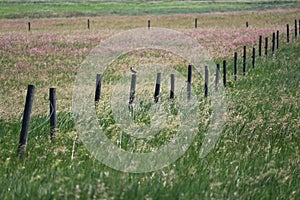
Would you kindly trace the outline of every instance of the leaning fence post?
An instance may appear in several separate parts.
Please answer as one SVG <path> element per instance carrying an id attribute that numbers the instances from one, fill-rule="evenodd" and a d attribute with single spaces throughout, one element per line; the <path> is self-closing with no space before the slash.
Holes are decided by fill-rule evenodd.
<path id="1" fill-rule="evenodd" d="M 154 102 L 157 103 L 159 99 L 160 88 L 161 80 L 161 73 L 157 73 L 156 83 L 155 87 L 154 98 Z"/>
<path id="2" fill-rule="evenodd" d="M 275 32 L 273 32 L 272 37 L 272 54 L 274 54 L 275 50 Z"/>
<path id="3" fill-rule="evenodd" d="M 287 42 L 288 44 L 290 40 L 289 37 L 289 24 L 286 25 L 287 31 Z"/>
<path id="4" fill-rule="evenodd" d="M 235 52 L 234 55 L 234 80 L 237 81 L 237 66 L 238 68 L 237 63 L 237 52 Z"/>
<path id="5" fill-rule="evenodd" d="M 215 91 L 219 90 L 218 89 L 219 77 L 220 69 L 220 65 L 218 64 L 217 63 L 216 70 L 215 85 Z"/>
<path id="6" fill-rule="evenodd" d="M 187 97 L 189 101 L 191 98 L 191 91 L 192 77 L 192 65 L 188 65 L 188 72 L 187 87 Z"/>
<path id="7" fill-rule="evenodd" d="M 175 76 L 176 75 L 172 74 L 170 76 L 170 84 L 171 82 L 170 86 L 171 84 L 170 91 L 170 100 L 174 101 L 172 100 L 174 100 L 175 86 Z"/>
<path id="8" fill-rule="evenodd" d="M 246 52 L 247 54 L 246 50 L 246 46 L 244 46 L 243 49 L 243 75 L 245 76 L 246 75 L 247 67 L 247 57 Z"/>
<path id="9" fill-rule="evenodd" d="M 28 85 L 28 88 L 26 98 L 25 107 L 23 115 L 21 132 L 20 133 L 20 137 L 18 149 L 18 155 L 19 157 L 23 157 L 24 156 L 26 152 L 27 140 L 28 136 L 28 132 L 30 124 L 31 112 L 33 103 L 35 88 L 33 85 Z"/>
<path id="10" fill-rule="evenodd" d="M 262 35 L 260 35 L 259 38 L 259 56 L 262 56 Z"/>
<path id="11" fill-rule="evenodd" d="M 136 74 L 132 74 L 131 81 L 130 91 L 129 98 L 129 105 L 131 105 L 133 103 L 135 95 L 136 81 Z"/>
<path id="12" fill-rule="evenodd" d="M 95 101 L 96 103 L 99 102 L 101 93 L 102 77 L 102 76 L 101 74 L 97 74 L 96 77 L 96 84 L 95 97 Z"/>
<path id="13" fill-rule="evenodd" d="M 276 35 L 276 49 L 280 48 L 279 47 L 279 30 L 277 30 Z"/>
<path id="14" fill-rule="evenodd" d="M 223 60 L 223 84 L 225 88 L 227 84 L 226 75 L 227 71 L 226 73 L 226 60 Z"/>
<path id="15" fill-rule="evenodd" d="M 208 81 L 209 77 L 207 76 L 209 76 L 208 72 L 208 68 L 209 67 L 205 66 L 205 79 L 204 92 L 204 96 L 207 97 L 208 95 Z"/>
<path id="16" fill-rule="evenodd" d="M 256 55 L 256 50 L 254 46 L 253 48 L 252 53 L 252 68 L 255 68 L 255 62 L 256 56 L 255 53 Z"/>
<path id="17" fill-rule="evenodd" d="M 265 55 L 267 58 L 268 54 L 268 37 L 266 37 L 265 40 Z"/>
<path id="18" fill-rule="evenodd" d="M 57 134 L 56 123 L 57 120 L 56 119 L 56 89 L 54 88 L 50 88 L 49 93 L 50 99 L 49 97 L 50 103 L 50 136 L 52 140 Z"/>
<path id="19" fill-rule="evenodd" d="M 198 22 L 197 24 L 198 21 L 196 17 L 195 19 L 195 28 L 199 27 L 198 26 Z"/>

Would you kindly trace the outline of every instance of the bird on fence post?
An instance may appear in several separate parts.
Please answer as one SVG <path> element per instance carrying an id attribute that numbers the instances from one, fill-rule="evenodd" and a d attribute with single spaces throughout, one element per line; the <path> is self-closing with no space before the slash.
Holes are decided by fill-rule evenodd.
<path id="1" fill-rule="evenodd" d="M 134 74 L 135 74 L 137 73 L 138 72 L 131 67 L 130 68 L 130 71 Z"/>

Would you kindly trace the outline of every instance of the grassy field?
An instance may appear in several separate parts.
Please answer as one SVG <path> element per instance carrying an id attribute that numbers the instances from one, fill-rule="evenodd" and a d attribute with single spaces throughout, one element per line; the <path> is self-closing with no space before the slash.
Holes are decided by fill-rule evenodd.
<path id="1" fill-rule="evenodd" d="M 112 1 L 79 1 L 24 1 L 23 3 L 14 1 L 0 1 L 1 8 L 0 9 L 0 18 L 24 18 L 28 17 L 32 18 L 49 17 L 63 17 L 86 16 L 95 16 L 111 14 L 116 15 L 147 15 L 176 14 L 189 14 L 198 13 L 221 12 L 247 10 L 261 10 L 279 8 L 291 8 L 300 7 L 299 1 L 232 1 L 228 2 L 224 1 Z"/>
<path id="2" fill-rule="evenodd" d="M 300 195 L 300 139 L 299 126 L 300 122 L 299 63 L 300 41 L 291 36 L 291 44 L 286 45 L 284 32 L 286 23 L 292 24 L 298 17 L 299 8 L 264 11 L 254 11 L 188 15 L 106 16 L 91 18 L 91 29 L 87 30 L 86 24 L 87 18 L 60 18 L 50 19 L 44 18 L 31 20 L 32 30 L 27 32 L 27 19 L 1 19 L 0 44 L 0 80 L 1 110 L 0 127 L 0 199 L 191 199 L 297 199 Z M 205 118 L 200 118 L 199 132 L 187 152 L 174 163 L 158 171 L 136 174 L 119 172 L 108 167 L 96 160 L 86 148 L 78 136 L 70 110 L 72 101 L 72 86 L 81 63 L 97 44 L 112 35 L 133 28 L 145 27 L 149 18 L 154 26 L 174 29 L 194 38 L 207 49 L 217 63 L 226 58 L 228 62 L 228 79 L 230 83 L 226 89 L 227 99 L 226 120 L 220 137 L 214 149 L 204 158 L 199 158 L 199 151 L 206 128 Z M 167 64 L 186 74 L 187 62 L 167 53 L 147 51 L 130 53 L 113 63 L 108 74 L 109 80 L 104 82 L 104 88 L 109 88 L 130 66 L 150 62 Z M 246 77 L 241 76 L 241 47 L 247 44 L 249 51 L 252 46 L 257 47 L 258 35 L 266 36 L 279 29 L 281 34 L 280 48 L 275 55 L 268 58 L 258 58 L 255 70 L 250 68 Z M 34 104 L 26 158 L 20 159 L 16 156 L 27 84 L 33 84 L 37 87 Z M 48 94 L 49 87 L 57 87 L 58 121 L 59 136 L 53 141 L 49 141 Z M 99 117 L 108 132 L 109 139 L 116 143 L 118 130 L 113 122 L 110 110 L 106 109 Z M 158 146 L 170 139 L 168 134 L 153 142 L 138 141 L 134 143 L 127 136 L 122 145 L 122 149 L 131 149 L 133 144 L 136 151 L 144 150 L 138 145 Z M 239 52 L 239 70 L 238 83 L 233 81 L 232 59 L 234 50 Z M 199 17 L 199 28 L 194 30 L 193 21 L 195 17 Z M 250 21 L 250 27 L 246 30 L 245 21 Z M 195 84 L 204 81 L 195 79 Z M 201 110 L 204 117 L 207 110 Z M 249 54 L 248 63 L 252 62 Z M 172 4 L 168 0 L 165 4 Z M 103 89 L 104 93 L 110 89 Z M 296 2 L 283 2 L 288 4 Z M 99 111 L 103 108 L 100 104 Z"/>
<path id="3" fill-rule="evenodd" d="M 227 89 L 229 106 L 228 107 L 228 117 L 221 136 L 215 149 L 204 159 L 200 159 L 198 152 L 202 137 L 200 133 L 184 156 L 170 166 L 155 172 L 139 174 L 122 173 L 111 169 L 101 164 L 91 156 L 77 137 L 71 117 L 63 112 L 59 116 L 60 135 L 55 142 L 48 142 L 48 124 L 40 126 L 47 118 L 34 118 L 31 127 L 35 129 L 30 134 L 27 157 L 21 160 L 16 157 L 16 151 L 20 122 L 1 122 L 1 172 L 1 191 L 0 195 L 1 199 L 26 199 L 30 198 L 73 199 L 139 199 L 143 198 L 152 199 L 179 198 L 183 199 L 216 198 L 239 198 L 272 199 L 276 198 L 287 199 L 297 199 L 300 193 L 299 144 L 300 140 L 299 135 L 299 58 L 300 44 L 298 42 L 290 46 L 281 48 L 273 59 L 259 61 L 256 69 L 250 71 L 246 78 L 241 77 L 238 83 Z"/>

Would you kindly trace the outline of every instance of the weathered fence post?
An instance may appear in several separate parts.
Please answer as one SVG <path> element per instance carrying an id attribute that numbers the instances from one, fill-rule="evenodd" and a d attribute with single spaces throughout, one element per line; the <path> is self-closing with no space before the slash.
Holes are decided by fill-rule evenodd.
<path id="1" fill-rule="evenodd" d="M 170 76 L 170 86 L 171 84 L 170 89 L 170 100 L 173 101 L 174 100 L 175 88 L 175 76 L 176 75 L 172 74 Z"/>
<path id="2" fill-rule="evenodd" d="M 35 88 L 33 85 L 28 85 L 28 88 L 26 98 L 25 107 L 23 115 L 21 132 L 20 133 L 20 137 L 18 149 L 18 155 L 19 157 L 23 157 L 24 156 L 26 152 L 27 140 L 28 136 L 28 132 L 30 124 L 31 112 L 33 103 Z"/>
<path id="3" fill-rule="evenodd" d="M 234 80 L 237 81 L 237 66 L 238 68 L 237 63 L 237 52 L 235 52 L 234 55 Z"/>
<path id="4" fill-rule="evenodd" d="M 90 29 L 90 20 L 88 18 L 87 25 L 88 29 Z"/>
<path id="5" fill-rule="evenodd" d="M 208 81 L 209 83 L 208 78 L 209 80 L 208 68 L 209 67 L 205 66 L 205 79 L 204 92 L 204 96 L 207 97 L 208 95 Z"/>
<path id="6" fill-rule="evenodd" d="M 279 30 L 277 30 L 276 35 L 276 49 L 280 48 L 279 47 Z"/>
<path id="7" fill-rule="evenodd" d="M 268 37 L 266 37 L 265 40 L 265 55 L 267 58 L 268 54 Z"/>
<path id="8" fill-rule="evenodd" d="M 259 56 L 262 56 L 262 35 L 260 35 L 259 38 Z"/>
<path id="9" fill-rule="evenodd" d="M 252 67 L 254 70 L 255 66 L 255 62 L 256 57 L 255 53 L 256 55 L 256 51 L 255 47 L 253 47 L 252 52 Z"/>
<path id="10" fill-rule="evenodd" d="M 273 32 L 272 37 L 272 54 L 274 54 L 275 50 L 275 32 Z"/>
<path id="11" fill-rule="evenodd" d="M 50 88 L 49 92 L 50 108 L 50 136 L 52 140 L 57 134 L 56 123 L 57 122 L 56 117 L 56 89 L 54 88 Z"/>
<path id="12" fill-rule="evenodd" d="M 295 38 L 297 38 L 297 20 L 295 18 L 295 28 L 294 32 L 295 34 Z"/>
<path id="13" fill-rule="evenodd" d="M 132 74 L 131 81 L 130 91 L 129 98 L 129 105 L 131 105 L 133 103 L 135 95 L 136 81 L 136 74 Z"/>
<path id="14" fill-rule="evenodd" d="M 161 73 L 157 73 L 156 83 L 155 87 L 154 98 L 154 102 L 157 103 L 159 99 L 160 88 L 161 80 Z"/>
<path id="15" fill-rule="evenodd" d="M 226 60 L 223 60 L 223 84 L 225 88 L 227 84 L 226 75 L 227 71 L 226 73 Z"/>
<path id="16" fill-rule="evenodd" d="M 191 98 L 191 92 L 192 78 L 192 65 L 188 65 L 188 72 L 187 87 L 187 99 L 190 100 Z"/>
<path id="17" fill-rule="evenodd" d="M 248 28 L 249 24 L 247 20 L 246 23 L 246 28 Z"/>
<path id="18" fill-rule="evenodd" d="M 28 31 L 32 30 L 31 29 L 31 24 L 32 23 L 28 22 Z"/>
<path id="19" fill-rule="evenodd" d="M 216 75 L 215 80 L 215 91 L 219 90 L 218 89 L 219 77 L 220 70 L 220 66 L 218 63 L 216 67 L 216 72 L 215 77 Z"/>
<path id="20" fill-rule="evenodd" d="M 286 25 L 287 31 L 287 42 L 288 44 L 290 40 L 289 37 L 289 24 Z"/>
<path id="21" fill-rule="evenodd" d="M 101 74 L 97 74 L 96 77 L 96 84 L 95 97 L 95 101 L 96 103 L 99 102 L 101 93 L 102 77 L 102 76 Z"/>
<path id="22" fill-rule="evenodd" d="M 300 36 L 300 18 L 298 24 L 298 30 L 299 28 L 298 32 Z"/>
<path id="23" fill-rule="evenodd" d="M 198 22 L 197 24 L 198 21 L 196 17 L 195 19 L 195 28 L 199 27 L 198 26 Z"/>
<path id="24" fill-rule="evenodd" d="M 149 23 L 151 23 L 149 19 L 148 21 L 148 29 L 152 28 L 151 27 L 151 24 Z"/>
<path id="25" fill-rule="evenodd" d="M 244 46 L 243 49 L 243 75 L 245 76 L 246 75 L 247 67 L 247 57 L 246 53 L 247 55 L 246 46 Z"/>

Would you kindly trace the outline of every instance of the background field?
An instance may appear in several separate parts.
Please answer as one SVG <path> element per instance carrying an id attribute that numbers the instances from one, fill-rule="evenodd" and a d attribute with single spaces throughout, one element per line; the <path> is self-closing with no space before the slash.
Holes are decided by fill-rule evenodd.
<path id="1" fill-rule="evenodd" d="M 0 18 L 24 18 L 28 17 L 32 18 L 47 17 L 62 17 L 85 16 L 113 15 L 142 15 L 181 14 L 202 13 L 215 12 L 235 11 L 246 10 L 262 10 L 278 8 L 291 8 L 300 6 L 300 1 L 267 1 L 269 0 L 261 1 L 256 0 L 254 1 L 135 1 L 137 0 L 129 1 L 83 1 L 79 0 L 69 1 L 49 1 L 45 0 L 41 1 L 6 1 L 0 0 Z"/>
<path id="2" fill-rule="evenodd" d="M 156 199 L 297 199 L 300 195 L 300 120 L 299 63 L 300 40 L 293 37 L 293 19 L 299 19 L 299 10 L 298 1 L 281 1 L 276 4 L 270 2 L 258 3 L 228 3 L 220 4 L 192 2 L 177 2 L 165 1 L 152 10 L 149 5 L 154 3 L 145 2 L 138 7 L 138 11 L 134 11 L 134 3 L 120 2 L 114 4 L 106 2 L 105 6 L 116 9 L 118 15 L 109 15 L 98 7 L 99 1 L 89 1 L 86 7 L 80 0 L 61 7 L 48 1 L 30 4 L 29 12 L 20 13 L 17 19 L 0 19 L 0 44 L 0 94 L 1 98 L 0 105 L 0 199 Z M 228 80 L 232 83 L 226 90 L 228 103 L 226 113 L 227 119 L 215 148 L 203 159 L 198 158 L 205 128 L 201 123 L 197 137 L 186 153 L 172 165 L 155 172 L 138 174 L 124 173 L 111 169 L 97 161 L 87 150 L 78 137 L 70 111 L 72 99 L 72 86 L 81 63 L 93 48 L 105 39 L 117 33 L 134 28 L 146 27 L 148 18 L 153 26 L 174 29 L 197 39 L 202 46 L 206 48 L 217 64 L 226 59 L 228 63 Z M 247 45 L 249 52 L 251 47 L 257 47 L 258 35 L 270 36 L 275 30 L 280 30 L 280 48 L 273 57 L 258 59 L 255 70 L 250 68 L 246 78 L 241 75 L 241 46 Z M 175 57 L 155 52 L 143 52 L 125 56 L 113 65 L 117 76 L 128 72 L 130 66 L 153 59 L 163 64 L 170 63 L 181 70 L 185 76 L 187 63 Z M 28 153 L 24 159 L 18 159 L 16 155 L 26 92 L 28 83 L 37 85 L 28 144 Z M 49 139 L 49 108 L 48 91 L 49 87 L 57 87 L 58 121 L 59 137 L 52 143 Z M 1 18 L 14 18 L 18 9 L 23 10 L 26 6 L 6 1 L 0 1 Z M 239 52 L 239 66 L 238 83 L 233 81 L 233 51 Z M 285 41 L 285 27 L 288 22 L 291 27 L 291 44 L 287 45 Z M 112 140 L 116 133 L 114 122 L 109 122 L 107 126 Z M 99 17 L 80 17 L 64 18 L 58 16 L 80 16 L 85 14 Z M 250 10 L 237 12 L 201 13 L 214 11 Z M 280 5 L 281 9 L 257 11 L 257 9 L 273 8 Z M 196 16 L 199 20 L 198 29 L 193 28 Z M 91 30 L 87 29 L 87 18 L 91 19 Z M 30 16 L 31 32 L 27 30 L 28 17 Z M 57 18 L 31 18 L 31 17 L 54 16 Z M 250 27 L 245 29 L 245 21 L 249 21 Z M 189 7 L 193 7 L 191 13 L 187 13 Z M 184 10 L 178 8 L 184 3 Z M 39 5 L 45 8 L 41 13 Z M 115 82 L 114 75 L 108 75 Z M 252 62 L 249 55 L 248 63 Z M 88 9 L 92 13 L 85 13 Z M 112 84 L 107 81 L 106 86 Z"/>

